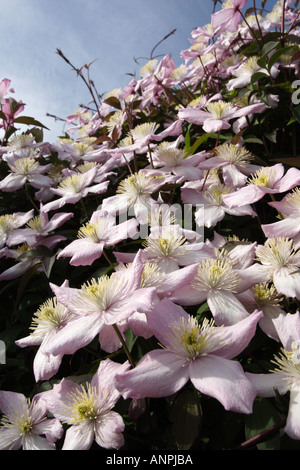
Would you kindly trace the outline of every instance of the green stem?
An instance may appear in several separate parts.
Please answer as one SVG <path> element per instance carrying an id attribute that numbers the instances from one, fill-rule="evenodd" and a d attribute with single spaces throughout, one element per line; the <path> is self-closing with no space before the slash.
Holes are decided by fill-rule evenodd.
<path id="1" fill-rule="evenodd" d="M 28 186 L 27 182 L 25 182 L 25 192 L 27 197 L 29 201 L 37 212 L 39 212 L 39 209 L 38 208 L 32 199 L 29 193 Z"/>
<path id="2" fill-rule="evenodd" d="M 114 324 L 112 325 L 121 343 L 125 353 L 132 367 L 134 368 L 135 366 L 133 359 L 129 351 L 125 341 L 124 340 L 121 333 L 120 332 L 116 324 Z"/>
<path id="3" fill-rule="evenodd" d="M 253 29 L 250 25 L 246 19 L 244 15 L 240 9 L 237 10 L 240 12 L 240 13 L 244 21 L 248 27 L 251 32 L 253 37 L 256 41 L 258 45 L 260 50 L 262 49 L 261 45 Z"/>
<path id="4" fill-rule="evenodd" d="M 103 250 L 103 255 L 111 267 L 113 269 L 114 269 L 114 265 L 109 258 L 104 249 Z"/>
<path id="5" fill-rule="evenodd" d="M 154 169 L 153 161 L 152 156 L 151 147 L 150 149 L 150 145 L 148 142 L 148 148 L 150 160 L 152 169 Z"/>

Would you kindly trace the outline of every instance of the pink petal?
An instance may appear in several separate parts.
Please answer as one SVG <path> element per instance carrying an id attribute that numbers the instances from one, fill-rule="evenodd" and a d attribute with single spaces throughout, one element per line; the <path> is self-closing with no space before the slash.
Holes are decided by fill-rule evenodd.
<path id="1" fill-rule="evenodd" d="M 226 359 L 222 357 L 213 356 L 209 354 L 189 363 L 190 377 L 195 387 L 202 393 L 216 399 L 228 410 L 240 413 L 250 414 L 252 411 L 252 407 L 256 394 L 255 388 L 245 376 L 244 372 L 239 362 Z"/>
<path id="2" fill-rule="evenodd" d="M 89 344 L 99 332 L 103 324 L 103 321 L 100 314 L 84 315 L 83 317 L 72 320 L 53 337 L 45 352 L 45 353 L 57 355 L 62 354 L 74 354 L 79 349 Z"/>
<path id="3" fill-rule="evenodd" d="M 84 420 L 83 424 L 78 425 L 74 425 L 67 429 L 65 436 L 64 444 L 63 445 L 62 450 L 89 450 L 94 440 L 94 431 L 92 422 L 88 423 L 87 424 Z"/>
<path id="4" fill-rule="evenodd" d="M 291 388 L 290 395 L 289 408 L 286 425 L 284 429 L 288 436 L 299 441 L 300 437 L 300 424 L 299 420 L 300 406 L 300 387 L 299 383 L 295 382 Z"/>
<path id="5" fill-rule="evenodd" d="M 106 449 L 118 449 L 123 446 L 124 442 L 124 438 L 121 433 L 125 430 L 125 425 L 121 416 L 117 412 L 111 411 L 104 415 L 99 422 L 95 426 L 95 439 L 98 445 Z"/>
<path id="6" fill-rule="evenodd" d="M 240 321 L 249 316 L 248 312 L 232 292 L 226 291 L 215 291 L 213 290 L 208 293 L 207 298 L 207 302 L 214 318 L 216 325 L 220 326 L 223 325 L 227 326 L 232 325 Z"/>
<path id="7" fill-rule="evenodd" d="M 250 184 L 232 193 L 227 194 L 223 196 L 223 201 L 229 208 L 233 208 L 243 206 L 247 204 L 251 204 L 258 201 L 264 196 L 266 191 L 259 186 Z"/>
<path id="8" fill-rule="evenodd" d="M 126 240 L 127 238 L 131 238 L 137 233 L 138 229 L 138 223 L 136 219 L 131 219 L 129 220 L 124 222 L 111 228 L 108 233 L 107 240 L 106 238 L 105 244 L 108 246 L 114 245 L 118 243 L 123 240 Z"/>
<path id="9" fill-rule="evenodd" d="M 278 221 L 270 224 L 264 224 L 260 226 L 267 238 L 287 237 L 292 238 L 298 235 L 300 231 L 299 225 L 300 223 L 300 217 L 298 216 L 292 217 L 294 216 L 290 216 Z"/>
<path id="10" fill-rule="evenodd" d="M 300 184 L 300 170 L 296 168 L 290 168 L 284 176 L 278 181 L 276 185 L 276 189 L 280 192 L 285 192 L 291 189 Z"/>
<path id="11" fill-rule="evenodd" d="M 140 361 L 134 369 L 116 376 L 116 387 L 124 398 L 164 397 L 171 395 L 183 387 L 189 379 L 189 374 L 188 367 L 184 366 L 185 359 L 180 358 L 173 353 L 167 350 L 153 350 L 145 355 Z"/>
<path id="12" fill-rule="evenodd" d="M 220 342 L 224 341 L 225 345 L 222 347 L 214 351 L 214 355 L 221 356 L 226 358 L 231 359 L 239 355 L 247 346 L 255 334 L 258 322 L 263 316 L 263 312 L 255 310 L 252 314 L 232 325 L 219 328 L 220 337 L 222 338 Z"/>
<path id="13" fill-rule="evenodd" d="M 256 390 L 257 396 L 262 397 L 275 397 L 276 393 L 275 389 L 277 389 L 280 394 L 283 395 L 288 391 L 290 386 L 289 381 L 285 379 L 287 377 L 281 373 L 277 373 L 255 374 L 246 372 L 245 374 L 249 381 L 254 385 Z"/>
<path id="14" fill-rule="evenodd" d="M 223 129 L 228 129 L 232 126 L 229 123 L 224 120 L 218 119 L 209 118 L 205 120 L 203 126 L 203 130 L 208 133 L 217 132 Z"/>
<path id="15" fill-rule="evenodd" d="M 104 242 L 94 242 L 88 239 L 79 239 L 73 241 L 60 252 L 57 257 L 58 259 L 62 257 L 71 257 L 70 264 L 74 266 L 85 266 L 90 265 L 97 259 L 101 257 L 103 250 Z"/>

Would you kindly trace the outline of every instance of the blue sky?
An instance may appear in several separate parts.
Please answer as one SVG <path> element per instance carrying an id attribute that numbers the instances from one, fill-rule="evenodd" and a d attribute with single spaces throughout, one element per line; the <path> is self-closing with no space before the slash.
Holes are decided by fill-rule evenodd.
<path id="1" fill-rule="evenodd" d="M 155 50 L 156 55 L 170 53 L 177 66 L 181 64 L 180 51 L 189 47 L 190 32 L 196 27 L 210 22 L 213 5 L 213 0 L 102 0 L 0 0 L 0 28 L 2 41 L 0 52 L 0 78 L 8 77 L 12 81 L 11 85 L 15 90 L 14 98 L 23 100 L 27 105 L 23 114 L 32 116 L 51 128 L 51 132 L 45 132 L 45 140 L 53 142 L 63 131 L 63 123 L 46 116 L 47 113 L 63 118 L 77 109 L 81 103 L 88 104 L 90 97 L 83 83 L 55 51 L 59 47 L 77 68 L 96 60 L 90 68 L 91 76 L 100 94 L 125 85 L 132 79 L 126 74 L 137 72 L 146 61 L 140 60 L 140 65 L 135 63 L 134 57 L 149 56 L 151 49 L 167 34 L 176 27 L 176 31 Z"/>

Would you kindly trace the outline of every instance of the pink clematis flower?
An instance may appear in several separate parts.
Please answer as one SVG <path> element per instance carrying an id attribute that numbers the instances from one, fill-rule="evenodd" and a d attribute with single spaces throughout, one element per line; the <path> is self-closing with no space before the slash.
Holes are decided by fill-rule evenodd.
<path id="1" fill-rule="evenodd" d="M 46 353 L 55 354 L 72 354 L 92 341 L 101 331 L 105 325 L 111 326 L 126 319 L 136 311 L 145 312 L 151 308 L 156 296 L 156 288 L 140 288 L 144 265 L 141 258 L 141 249 L 131 266 L 126 269 L 115 272 L 109 277 L 105 275 L 86 283 L 79 289 L 67 287 L 60 287 L 50 283 L 58 302 L 66 306 L 73 314 L 73 319 L 48 342 Z"/>
<path id="2" fill-rule="evenodd" d="M 262 167 L 250 177 L 247 185 L 230 194 L 223 195 L 223 200 L 228 207 L 233 208 L 241 206 L 245 204 L 251 204 L 263 198 L 267 194 L 276 194 L 286 192 L 300 184 L 300 170 L 296 168 L 290 168 L 284 176 L 284 167 L 280 162 L 270 167 Z"/>
<path id="3" fill-rule="evenodd" d="M 54 418 L 47 419 L 48 410 L 43 401 L 36 396 L 31 402 L 22 394 L 8 391 L 0 391 L 0 409 L 4 415 L 1 422 L 0 431 L 0 450 L 18 450 L 22 448 L 24 450 L 55 450 L 55 441 L 61 438 L 63 432 L 63 428 L 59 420 Z"/>
<path id="4" fill-rule="evenodd" d="M 235 259 L 226 253 L 216 251 L 216 255 L 193 265 L 194 269 L 194 278 L 189 277 L 189 280 L 170 295 L 171 300 L 183 306 L 199 305 L 206 301 L 214 318 L 215 322 L 218 326 L 224 325 L 228 326 L 236 323 L 249 316 L 249 313 L 238 298 L 238 294 L 251 288 L 255 282 L 251 273 L 252 265 L 245 264 L 241 267 Z"/>
<path id="5" fill-rule="evenodd" d="M 217 132 L 223 129 L 228 129 L 231 127 L 230 120 L 252 113 L 258 112 L 266 106 L 262 103 L 258 103 L 240 108 L 222 100 L 218 100 L 207 104 L 205 109 L 199 109 L 195 107 L 189 107 L 185 109 L 180 109 L 178 113 L 178 118 L 194 124 L 201 125 L 204 131 L 208 133 Z"/>
<path id="6" fill-rule="evenodd" d="M 182 123 L 180 120 L 176 120 L 162 131 L 158 133 L 155 132 L 159 129 L 159 124 L 152 122 L 141 124 L 138 125 L 131 130 L 129 136 L 132 140 L 134 142 L 126 146 L 122 146 L 121 149 L 122 153 L 126 153 L 135 151 L 138 153 L 142 153 L 148 149 L 148 145 L 153 141 L 158 142 L 170 136 L 177 136 L 181 134 L 182 130 Z M 116 153 L 120 153 L 120 148 L 116 149 L 111 149 L 110 152 L 112 154 Z"/>
<path id="7" fill-rule="evenodd" d="M 159 168 L 166 173 L 171 173 L 180 177 L 182 177 L 186 180 L 196 180 L 202 177 L 202 171 L 199 167 L 200 162 L 202 162 L 209 153 L 203 151 L 190 156 L 188 156 L 185 150 L 177 147 L 177 143 L 171 143 L 164 141 L 153 151 L 152 158 L 154 168 Z"/>
<path id="8" fill-rule="evenodd" d="M 59 235 L 50 235 L 48 234 L 62 225 L 68 220 L 73 217 L 73 213 L 57 213 L 49 220 L 48 213 L 43 211 L 43 207 L 42 206 L 39 215 L 28 221 L 26 228 L 15 230 L 7 242 L 8 247 L 9 246 L 25 243 L 30 246 L 37 246 L 41 245 L 45 246 L 51 250 L 59 242 L 66 239 L 66 237 Z"/>
<path id="9" fill-rule="evenodd" d="M 158 207 L 158 202 L 152 197 L 166 184 L 176 182 L 177 177 L 175 176 L 149 174 L 144 170 L 140 170 L 140 171 L 128 177 L 121 182 L 118 187 L 115 195 L 110 197 L 104 198 L 102 205 L 102 209 L 112 214 L 123 214 L 128 211 L 130 215 L 134 215 L 136 219 L 140 222 L 147 220 L 149 213 L 153 210 Z"/>
<path id="10" fill-rule="evenodd" d="M 6 244 L 10 247 L 13 243 L 11 241 L 16 231 L 33 217 L 34 213 L 33 209 L 27 212 L 18 212 L 11 214 L 0 215 L 0 249 Z"/>
<path id="11" fill-rule="evenodd" d="M 261 227 L 267 238 L 288 237 L 293 238 L 295 247 L 296 249 L 300 248 L 300 188 L 296 188 L 289 193 L 280 201 L 275 201 L 269 202 L 269 205 L 275 208 L 280 214 L 281 220 L 275 222 L 270 224 L 263 224 Z"/>
<path id="12" fill-rule="evenodd" d="M 288 313 L 286 316 L 282 317 L 277 329 L 283 347 L 278 356 L 275 356 L 272 362 L 277 366 L 270 373 L 262 374 L 246 373 L 246 376 L 256 388 L 256 392 L 259 397 L 276 397 L 277 390 L 282 396 L 290 391 L 289 402 L 289 407 L 286 424 L 283 430 L 293 439 L 300 440 L 300 434 L 299 412 L 300 392 L 300 374 L 299 370 L 300 356 L 300 312 L 293 314 Z"/>
<path id="13" fill-rule="evenodd" d="M 236 145 L 231 143 L 224 143 L 224 144 L 217 146 L 212 156 L 199 164 L 199 168 L 202 170 L 221 169 L 224 183 L 234 188 L 243 186 L 246 182 L 248 176 L 261 168 L 260 166 L 252 164 L 254 157 L 246 148 L 240 145 Z"/>
<path id="14" fill-rule="evenodd" d="M 105 192 L 109 184 L 109 181 L 93 184 L 97 174 L 97 168 L 94 167 L 84 173 L 77 173 L 67 177 L 61 182 L 57 188 L 51 188 L 52 192 L 60 197 L 59 198 L 49 202 L 43 206 L 43 211 L 48 212 L 51 210 L 55 210 L 62 207 L 66 204 L 76 204 L 81 199 L 85 197 L 90 193 L 95 193 L 97 194 Z"/>
<path id="15" fill-rule="evenodd" d="M 70 264 L 75 266 L 86 265 L 90 265 L 102 255 L 104 246 L 111 246 L 136 234 L 138 224 L 136 219 L 131 219 L 116 226 L 116 220 L 114 216 L 103 210 L 98 210 L 93 213 L 89 222 L 79 229 L 78 239 L 73 241 L 60 252 L 57 257 L 58 258 L 71 256 Z"/>
<path id="16" fill-rule="evenodd" d="M 234 193 L 234 188 L 224 184 L 220 183 L 211 185 L 204 191 L 202 191 L 189 187 L 182 186 L 181 193 L 182 202 L 186 204 L 191 204 L 196 206 L 195 219 L 197 225 L 202 226 L 201 224 L 208 228 L 214 226 L 228 214 L 236 216 L 241 216 L 248 215 L 252 217 L 256 216 L 255 212 L 248 203 L 243 204 L 236 208 L 230 208 L 224 201 L 225 195 Z"/>
<path id="17" fill-rule="evenodd" d="M 289 239 L 288 237 L 279 237 L 277 238 L 271 238 L 267 239 L 264 245 L 259 245 L 256 250 L 256 255 L 257 259 L 261 264 L 253 265 L 257 270 L 257 274 L 264 273 L 265 278 L 264 281 L 272 281 L 278 293 L 294 298 L 300 299 L 300 249 L 295 250 L 293 239 Z"/>
<path id="18" fill-rule="evenodd" d="M 36 158 L 30 157 L 17 158 L 13 155 L 6 157 L 6 161 L 10 169 L 10 173 L 0 182 L 0 190 L 7 192 L 13 192 L 23 187 L 27 183 L 37 189 L 48 187 L 52 184 L 52 178 L 42 174 L 49 170 L 52 166 L 52 164 L 40 165 Z"/>
<path id="19" fill-rule="evenodd" d="M 44 354 L 43 350 L 44 350 L 48 343 L 58 331 L 66 325 L 72 316 L 71 312 L 64 306 L 58 303 L 56 298 L 53 297 L 44 302 L 35 313 L 33 317 L 30 335 L 27 336 L 16 341 L 17 345 L 22 348 L 30 346 L 39 346 L 33 362 L 33 370 L 36 382 L 40 380 L 48 380 L 54 376 L 59 369 L 63 355 L 58 355 Z"/>
<path id="20" fill-rule="evenodd" d="M 11 258 L 15 260 L 15 262 L 12 266 L 5 270 L 1 272 L 0 277 L 0 281 L 9 280 L 15 279 L 21 276 L 30 269 L 35 269 L 39 272 L 47 273 L 48 266 L 47 265 L 47 257 L 45 260 L 45 253 L 37 252 L 31 247 L 25 243 L 15 249 L 6 248 L 2 255 L 7 258 Z"/>
<path id="21" fill-rule="evenodd" d="M 253 336 L 261 313 L 257 311 L 246 319 L 233 326 L 220 328 L 213 326 L 212 322 L 204 321 L 201 326 L 195 318 L 187 314 L 182 307 L 178 306 L 168 299 L 164 299 L 147 314 L 149 326 L 163 348 L 151 351 L 144 356 L 133 370 L 116 375 L 116 386 L 124 398 L 162 397 L 172 395 L 179 390 L 190 380 L 199 391 L 218 400 L 226 410 L 242 413 L 251 413 L 253 401 L 256 394 L 253 385 L 246 378 L 239 361 L 230 361 L 245 348 Z"/>
<path id="22" fill-rule="evenodd" d="M 112 409 L 120 397 L 120 394 L 115 387 L 114 382 L 117 373 L 124 373 L 129 367 L 128 361 L 123 364 L 116 363 L 109 359 L 100 362 L 99 368 L 89 383 L 79 384 L 67 379 L 63 379 L 59 384 L 55 384 L 53 389 L 43 394 L 43 398 L 49 411 L 58 419 L 68 424 L 69 426 L 66 432 L 65 439 L 62 450 L 88 450 L 91 446 L 94 440 L 100 447 L 108 449 L 119 449 L 124 443 L 124 439 L 122 433 L 125 427 L 122 417 Z"/>
<path id="23" fill-rule="evenodd" d="M 224 31 L 236 32 L 238 28 L 241 18 L 240 10 L 247 4 L 248 0 L 229 0 L 222 4 L 222 8 L 219 12 L 213 13 L 211 17 L 211 21 L 212 25 L 215 30 L 216 34 L 218 34 Z"/>

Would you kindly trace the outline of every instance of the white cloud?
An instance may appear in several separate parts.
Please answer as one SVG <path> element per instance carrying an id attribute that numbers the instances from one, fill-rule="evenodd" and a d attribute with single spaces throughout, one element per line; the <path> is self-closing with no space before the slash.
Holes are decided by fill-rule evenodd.
<path id="1" fill-rule="evenodd" d="M 114 88 L 124 86 L 131 78 L 125 74 L 137 72 L 144 62 L 137 65 L 134 61 L 134 57 L 147 56 L 155 45 L 159 41 L 174 28 L 178 28 L 176 33 L 168 38 L 154 53 L 160 54 L 171 53 L 174 60 L 181 64 L 180 51 L 190 45 L 188 39 L 193 28 L 210 21 L 212 4 L 206 0 L 190 0 L 184 3 L 176 0 L 109 0 L 10 0 L 1 6 L 0 28 L 3 38 L 7 38 L 6 44 L 2 44 L 0 51 L 1 75 L 11 79 L 16 92 L 15 99 L 21 99 L 28 104 L 25 112 L 51 127 L 53 132 L 44 134 L 53 139 L 55 134 L 61 134 L 62 123 L 46 117 L 46 112 L 64 118 L 74 111 L 82 102 L 87 103 L 90 98 L 83 83 L 70 68 L 56 53 L 56 48 L 60 48 L 75 66 L 79 67 L 96 59 L 90 70 L 99 93 L 110 91 Z"/>

